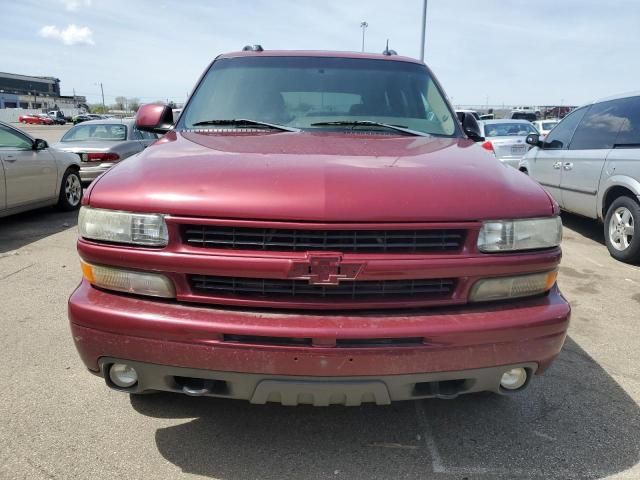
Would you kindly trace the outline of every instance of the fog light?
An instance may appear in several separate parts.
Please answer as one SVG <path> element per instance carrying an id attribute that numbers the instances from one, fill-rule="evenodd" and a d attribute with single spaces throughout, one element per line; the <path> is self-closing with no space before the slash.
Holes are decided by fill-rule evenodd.
<path id="1" fill-rule="evenodd" d="M 109 377 L 112 382 L 117 386 L 121 388 L 128 388 L 134 386 L 138 380 L 138 376 L 136 370 L 132 367 L 128 365 L 124 364 L 113 364 L 109 371 Z"/>
<path id="2" fill-rule="evenodd" d="M 525 383 L 527 379 L 527 372 L 523 367 L 519 367 L 508 370 L 502 376 L 500 384 L 502 388 L 509 390 L 516 390 L 522 387 Z"/>

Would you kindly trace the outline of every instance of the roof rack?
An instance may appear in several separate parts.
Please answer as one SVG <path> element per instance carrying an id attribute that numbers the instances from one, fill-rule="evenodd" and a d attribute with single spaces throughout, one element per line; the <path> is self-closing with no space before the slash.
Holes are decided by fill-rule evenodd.
<path id="1" fill-rule="evenodd" d="M 253 44 L 255 45 L 247 45 L 244 47 L 243 47 L 242 51 L 249 51 L 260 52 L 264 51 L 263 47 L 262 46 L 258 44 Z"/>

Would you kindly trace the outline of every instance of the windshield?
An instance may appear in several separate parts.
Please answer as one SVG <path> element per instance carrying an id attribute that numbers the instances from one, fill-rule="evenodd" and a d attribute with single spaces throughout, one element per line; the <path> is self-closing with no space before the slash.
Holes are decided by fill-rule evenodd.
<path id="1" fill-rule="evenodd" d="M 485 130 L 485 137 L 512 136 L 525 136 L 531 133 L 538 133 L 536 129 L 530 123 L 518 122 L 505 122 L 503 123 L 499 123 L 485 124 L 484 128 Z"/>
<path id="2" fill-rule="evenodd" d="M 442 136 L 457 136 L 456 124 L 441 92 L 424 66 L 407 62 L 364 59 L 319 57 L 240 57 L 216 61 L 203 79 L 180 118 L 177 128 L 192 128 L 199 122 L 215 120 L 247 119 L 298 128 L 318 130 L 354 128 L 347 125 L 311 125 L 326 122 L 371 121 L 395 125 L 425 133 Z M 380 127 L 359 125 L 359 129 L 379 130 Z"/>
<path id="3" fill-rule="evenodd" d="M 552 122 L 543 122 L 542 125 L 542 129 L 545 130 L 550 130 L 558 124 L 560 122 L 554 121 Z"/>
<path id="4" fill-rule="evenodd" d="M 121 141 L 126 139 L 127 128 L 126 125 L 120 124 L 82 124 L 72 128 L 61 139 L 62 142 L 70 142 L 90 140 L 98 140 Z"/>

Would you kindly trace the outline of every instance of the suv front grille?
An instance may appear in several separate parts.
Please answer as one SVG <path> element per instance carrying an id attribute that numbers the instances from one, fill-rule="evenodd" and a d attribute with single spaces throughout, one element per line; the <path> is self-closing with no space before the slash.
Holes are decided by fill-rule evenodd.
<path id="1" fill-rule="evenodd" d="M 198 275 L 193 275 L 188 278 L 193 292 L 215 296 L 229 296 L 245 298 L 294 299 L 307 300 L 326 299 L 349 300 L 393 299 L 423 299 L 428 300 L 446 297 L 453 292 L 456 282 L 452 279 L 393 280 L 371 281 L 345 281 L 337 285 L 313 285 L 304 280 L 282 279 L 263 279 Z"/>
<path id="2" fill-rule="evenodd" d="M 191 246 L 207 248 L 267 251 L 329 251 L 375 253 L 414 253 L 455 251 L 461 249 L 464 242 L 465 230 L 459 229 L 384 230 L 309 230 L 231 227 L 200 225 L 186 225 L 183 230 L 184 240 Z"/>

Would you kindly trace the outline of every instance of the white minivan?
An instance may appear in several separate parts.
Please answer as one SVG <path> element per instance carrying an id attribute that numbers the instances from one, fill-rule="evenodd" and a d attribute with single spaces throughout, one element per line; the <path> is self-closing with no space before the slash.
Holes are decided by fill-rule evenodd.
<path id="1" fill-rule="evenodd" d="M 640 93 L 606 98 L 578 108 L 565 117 L 543 140 L 536 134 L 527 136 L 527 143 L 534 146 L 521 161 L 519 169 L 537 180 L 553 197 L 564 210 L 603 221 L 606 245 L 614 258 L 627 262 L 640 261 L 640 151 Z"/>

